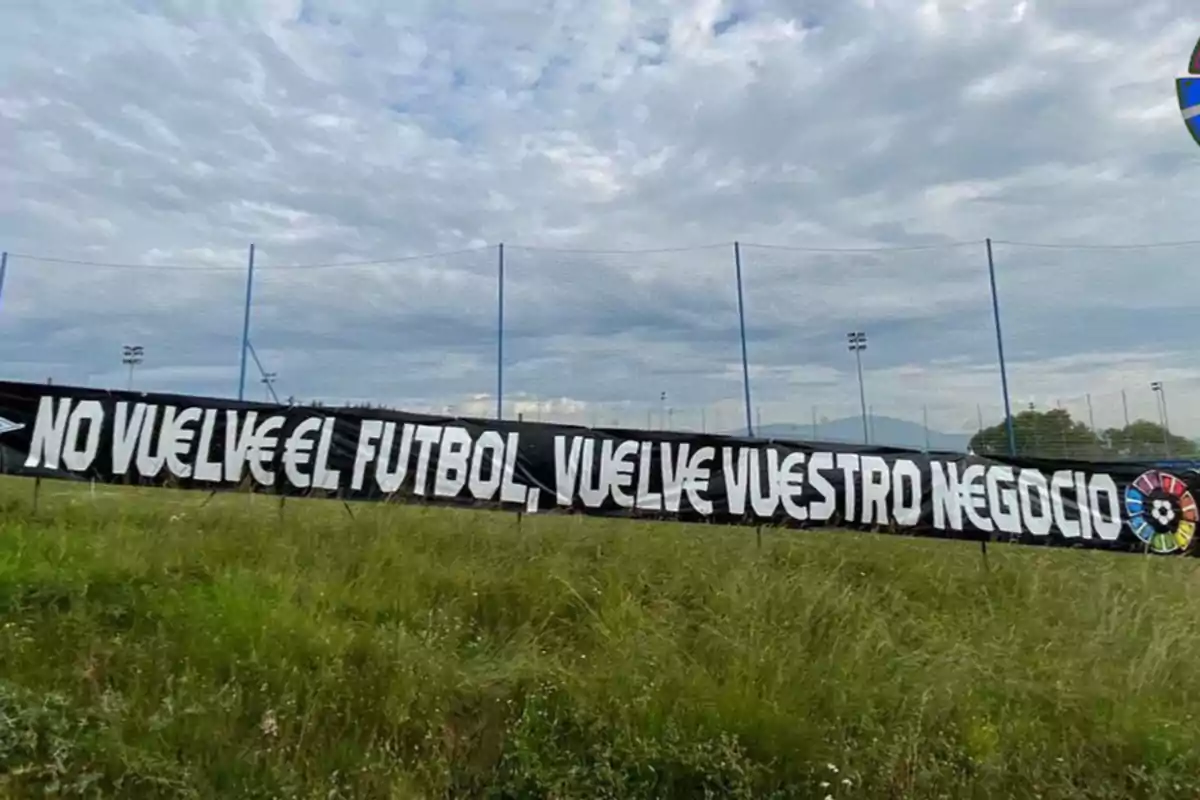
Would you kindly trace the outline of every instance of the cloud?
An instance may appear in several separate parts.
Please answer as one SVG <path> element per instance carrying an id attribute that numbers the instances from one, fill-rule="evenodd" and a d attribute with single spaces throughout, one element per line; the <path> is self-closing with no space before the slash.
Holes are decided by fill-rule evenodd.
<path id="1" fill-rule="evenodd" d="M 984 239 L 992 237 L 1014 403 L 1068 404 L 1077 416 L 1117 425 L 1125 412 L 1155 418 L 1150 380 L 1168 383 L 1173 428 L 1200 435 L 1200 368 L 1188 341 L 1199 247 L 1095 248 L 1096 244 L 1196 239 L 1196 147 L 1181 123 L 1172 92 L 1200 31 L 1185 0 L 1041 4 L 1027 0 L 810 2 L 801 13 L 783 0 L 491 3 L 468 12 L 452 4 L 295 1 L 151 4 L 147 2 L 7 3 L 0 12 L 1 247 L 12 253 L 0 302 L 0 351 L 11 378 L 124 386 L 119 346 L 137 340 L 148 352 L 137 378 L 140 387 L 228 396 L 236 391 L 248 245 L 257 245 L 251 340 L 284 395 L 495 413 L 499 242 L 505 242 L 504 380 L 508 414 L 636 426 L 668 406 L 677 425 L 734 428 L 745 418 L 733 241 L 740 245 L 752 403 L 764 422 L 857 413 L 858 389 L 845 332 L 866 329 L 865 384 L 873 410 L 962 431 L 1002 414 Z"/>

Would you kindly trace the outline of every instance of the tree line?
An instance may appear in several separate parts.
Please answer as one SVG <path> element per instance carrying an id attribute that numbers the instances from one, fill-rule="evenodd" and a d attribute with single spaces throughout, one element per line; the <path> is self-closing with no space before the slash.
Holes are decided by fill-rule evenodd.
<path id="1" fill-rule="evenodd" d="M 1104 460 L 1146 458 L 1200 458 L 1200 444 L 1188 438 L 1171 433 L 1158 423 L 1140 419 L 1120 428 L 1095 430 L 1072 418 L 1068 410 L 1056 408 L 1044 411 L 1030 409 L 1016 413 L 1013 418 L 1017 455 Z M 969 441 L 969 450 L 980 455 L 1006 455 L 1009 451 L 1006 425 L 1002 421 L 976 433 Z M 396 409 L 380 404 L 356 403 L 343 407 L 371 410 L 391 411 Z M 319 401 L 298 402 L 295 397 L 288 397 L 286 404 L 320 408 L 325 406 Z"/>
<path id="2" fill-rule="evenodd" d="M 1139 419 L 1123 427 L 1094 430 L 1083 423 L 1073 419 L 1066 409 L 1027 410 L 1014 414 L 1013 423 L 1017 455 L 1059 457 L 1103 460 L 1154 457 L 1187 458 L 1200 456 L 1200 446 L 1193 440 L 1171 433 L 1158 423 Z M 1002 421 L 995 425 L 982 429 L 971 438 L 969 446 L 974 454 L 1008 454 L 1009 446 L 1006 424 Z"/>

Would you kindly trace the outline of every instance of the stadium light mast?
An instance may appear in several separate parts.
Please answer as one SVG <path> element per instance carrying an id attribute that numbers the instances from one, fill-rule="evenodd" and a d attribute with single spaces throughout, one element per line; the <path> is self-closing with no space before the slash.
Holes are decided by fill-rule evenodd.
<path id="1" fill-rule="evenodd" d="M 864 444 L 870 445 L 870 438 L 868 420 L 868 414 L 865 393 L 862 364 L 862 352 L 867 349 L 867 334 L 861 330 L 847 333 L 848 349 L 855 354 L 862 417 Z"/>
<path id="2" fill-rule="evenodd" d="M 1160 381 L 1155 381 L 1150 384 L 1151 391 L 1155 393 L 1163 432 L 1163 440 L 1165 452 L 1168 457 L 1171 456 L 1169 440 L 1170 433 L 1169 424 L 1169 419 L 1164 384 Z"/>
<path id="3" fill-rule="evenodd" d="M 264 372 L 260 381 L 264 384 L 264 397 L 267 402 L 270 402 L 272 393 L 272 386 L 278 374 L 274 372 Z"/>
<path id="4" fill-rule="evenodd" d="M 137 365 L 143 363 L 144 359 L 144 347 L 140 345 L 124 345 L 122 351 L 122 363 L 128 367 L 127 390 L 132 390 L 134 371 Z"/>

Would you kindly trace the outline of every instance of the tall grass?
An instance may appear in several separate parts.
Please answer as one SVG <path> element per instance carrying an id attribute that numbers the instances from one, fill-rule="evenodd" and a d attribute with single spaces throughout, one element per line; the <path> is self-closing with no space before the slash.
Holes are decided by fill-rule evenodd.
<path id="1" fill-rule="evenodd" d="M 1194 798 L 1200 796 L 1200 562 L 993 545 L 987 569 L 973 544 L 842 533 L 765 532 L 760 549 L 751 530 L 357 505 L 354 519 L 336 502 L 272 500 L 149 491 L 88 490 L 46 483 L 35 511 L 29 481 L 0 483 L 0 784 L 10 797 L 40 795 L 49 786 L 62 796 L 384 798 L 433 797 Z"/>

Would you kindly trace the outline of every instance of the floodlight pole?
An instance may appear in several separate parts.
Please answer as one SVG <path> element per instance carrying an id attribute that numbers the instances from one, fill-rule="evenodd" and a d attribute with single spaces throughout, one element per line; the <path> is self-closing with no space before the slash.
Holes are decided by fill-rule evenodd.
<path id="1" fill-rule="evenodd" d="M 855 353 L 860 399 L 864 440 L 865 446 L 870 444 L 870 438 L 868 419 L 868 411 L 865 396 L 865 392 L 861 354 L 867 347 L 867 334 L 862 331 L 855 331 L 847 334 L 848 344 L 848 349 Z"/>
<path id="2" fill-rule="evenodd" d="M 1172 456 L 1169 439 L 1170 435 L 1168 411 L 1164 385 L 1161 381 L 1153 381 L 1151 385 L 1152 392 L 1156 393 L 1156 398 L 1159 412 L 1161 425 L 1163 433 L 1163 440 L 1165 455 L 1168 457 Z"/>
<path id="3" fill-rule="evenodd" d="M 252 242 L 249 247 L 247 277 L 244 304 L 244 313 L 240 365 L 240 373 L 238 389 L 238 401 L 244 400 L 247 366 L 247 360 L 249 345 L 249 333 L 251 313 L 253 280 L 255 261 L 255 246 Z"/>
<path id="4" fill-rule="evenodd" d="M 1005 420 L 1009 449 L 1009 455 L 1015 457 L 1016 451 L 1015 429 L 1011 409 L 1001 326 L 992 242 L 989 236 L 986 240 L 986 248 L 991 296 L 1001 381 L 1005 414 Z"/>
<path id="5" fill-rule="evenodd" d="M 501 241 L 498 246 L 497 281 L 497 363 L 496 386 L 496 416 L 497 420 L 503 419 L 503 381 L 504 359 L 504 306 L 505 262 L 504 245 Z"/>
<path id="6" fill-rule="evenodd" d="M 739 242 L 735 241 L 733 245 L 734 252 L 736 283 L 740 336 L 742 364 L 746 427 L 748 436 L 754 437 L 754 428 L 752 418 L 752 410 L 748 365 L 747 342 L 741 254 Z"/>
<path id="7" fill-rule="evenodd" d="M 140 345 L 124 345 L 122 352 L 122 363 L 128 366 L 127 391 L 132 391 L 134 372 L 136 366 L 144 361 L 144 347 Z"/>

